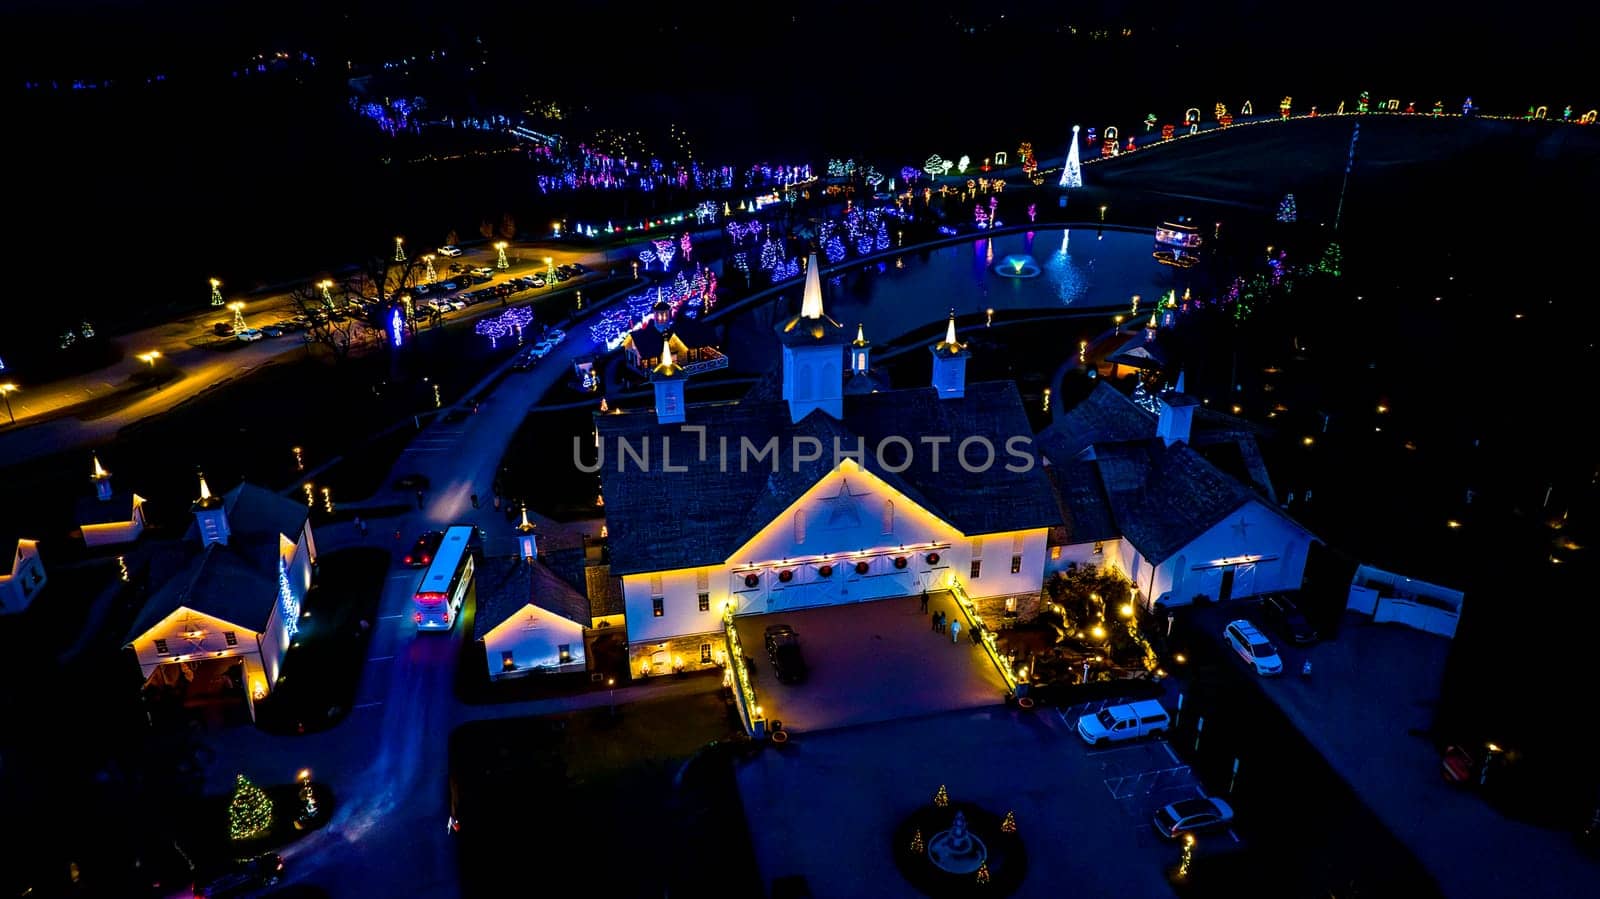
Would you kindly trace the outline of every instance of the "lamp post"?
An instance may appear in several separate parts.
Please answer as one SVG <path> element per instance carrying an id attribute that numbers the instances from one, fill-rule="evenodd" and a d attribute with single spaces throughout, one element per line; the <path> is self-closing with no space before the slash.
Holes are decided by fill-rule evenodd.
<path id="1" fill-rule="evenodd" d="M 509 268 L 509 263 L 506 252 L 508 245 L 507 241 L 499 241 L 493 245 L 497 251 L 497 257 L 496 268 L 500 270 L 505 270 Z"/>
<path id="2" fill-rule="evenodd" d="M 1104 223 L 1107 209 L 1107 205 L 1101 205 L 1099 209 L 1100 217 L 1100 221 Z"/>
<path id="3" fill-rule="evenodd" d="M 609 714 L 614 717 L 615 713 L 614 692 L 615 682 L 614 678 L 608 678 L 607 682 L 609 690 Z"/>
<path id="4" fill-rule="evenodd" d="M 5 403 L 10 423 L 14 424 L 15 420 L 9 396 L 20 388 L 14 383 L 8 382 L 0 385 L 0 397 L 4 398 Z"/>
<path id="5" fill-rule="evenodd" d="M 211 305 L 215 307 L 219 307 L 224 305 L 224 300 L 220 292 L 221 281 L 212 277 L 209 281 L 211 288 Z"/>

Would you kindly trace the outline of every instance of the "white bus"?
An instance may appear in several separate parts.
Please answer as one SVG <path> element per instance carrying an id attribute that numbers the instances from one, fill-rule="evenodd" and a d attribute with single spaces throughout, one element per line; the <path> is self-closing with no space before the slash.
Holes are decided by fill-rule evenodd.
<path id="1" fill-rule="evenodd" d="M 419 631 L 449 631 L 468 597 L 475 595 L 474 579 L 475 561 L 472 547 L 475 529 L 469 526 L 453 526 L 446 530 L 432 561 L 414 595 L 414 620 Z"/>

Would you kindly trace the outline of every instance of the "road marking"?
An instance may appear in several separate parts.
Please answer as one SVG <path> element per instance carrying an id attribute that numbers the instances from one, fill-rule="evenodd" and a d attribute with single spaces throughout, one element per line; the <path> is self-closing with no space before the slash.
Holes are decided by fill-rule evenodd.
<path id="1" fill-rule="evenodd" d="M 374 707 L 384 704 L 381 700 L 376 702 L 364 703 L 353 706 L 353 709 L 360 709 Z"/>
<path id="2" fill-rule="evenodd" d="M 379 616 L 379 620 L 384 620 L 397 619 L 405 617 L 403 614 L 395 614 L 393 615 Z"/>
<path id="3" fill-rule="evenodd" d="M 1239 838 L 1235 832 L 1230 828 L 1227 832 L 1236 844 L 1237 843 L 1241 842 Z"/>
<path id="4" fill-rule="evenodd" d="M 412 573 L 406 573 L 391 574 L 390 578 L 392 580 L 408 579 L 416 576 Z"/>
<path id="5" fill-rule="evenodd" d="M 1169 743 L 1163 740 L 1159 743 L 1166 751 L 1174 765 L 1180 765 L 1181 763 Z"/>
<path id="6" fill-rule="evenodd" d="M 374 657 L 370 658 L 366 661 L 371 662 L 376 662 L 388 660 L 391 660 L 396 657 L 392 655 L 386 655 L 388 656 Z"/>

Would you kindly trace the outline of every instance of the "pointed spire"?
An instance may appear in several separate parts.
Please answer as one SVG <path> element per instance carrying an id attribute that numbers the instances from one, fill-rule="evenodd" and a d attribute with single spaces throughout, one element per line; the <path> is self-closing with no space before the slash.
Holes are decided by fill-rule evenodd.
<path id="1" fill-rule="evenodd" d="M 870 342 L 864 337 L 864 323 L 858 323 L 858 333 L 853 345 L 859 347 L 868 346 Z"/>
<path id="2" fill-rule="evenodd" d="M 518 529 L 523 533 L 528 533 L 535 529 L 535 525 L 530 522 L 528 518 L 526 504 L 524 503 L 521 509 L 521 520 Z"/>
<path id="3" fill-rule="evenodd" d="M 199 476 L 200 486 L 200 495 L 199 499 L 202 504 L 212 499 L 212 495 L 202 472 Z"/>
<path id="4" fill-rule="evenodd" d="M 108 478 L 111 474 L 104 469 L 98 459 L 97 454 L 92 453 L 93 465 L 93 478 L 97 480 Z"/>
<path id="5" fill-rule="evenodd" d="M 669 340 L 663 341 L 663 347 L 660 364 L 657 368 L 672 368 L 674 364 Z"/>
<path id="6" fill-rule="evenodd" d="M 658 364 L 653 370 L 654 375 L 662 377 L 674 377 L 682 374 L 682 369 L 676 364 L 671 347 L 672 338 L 670 334 L 663 342 L 660 360 Z"/>
<path id="7" fill-rule="evenodd" d="M 816 254 L 812 252 L 808 261 L 806 280 L 804 288 L 801 317 L 811 319 L 820 319 L 823 315 L 823 306 L 820 282 L 820 270 Z"/>
<path id="8" fill-rule="evenodd" d="M 936 348 L 955 352 L 960 350 L 962 346 L 957 338 L 956 323 L 956 316 L 953 307 L 949 315 L 945 337 Z"/>
<path id="9" fill-rule="evenodd" d="M 1185 393 L 1185 373 L 1181 368 L 1174 389 L 1176 393 Z"/>

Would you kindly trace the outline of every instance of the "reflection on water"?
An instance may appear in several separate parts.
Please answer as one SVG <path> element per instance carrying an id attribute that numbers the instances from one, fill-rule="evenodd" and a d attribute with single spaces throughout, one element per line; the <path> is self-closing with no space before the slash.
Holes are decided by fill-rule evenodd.
<path id="1" fill-rule="evenodd" d="M 1200 296 L 1208 289 L 1204 265 L 1187 271 L 1161 265 L 1152 258 L 1153 233 L 1084 228 L 1048 229 L 980 238 L 930 250 L 910 251 L 896 259 L 853 267 L 830 279 L 824 291 L 826 312 L 854 332 L 856 323 L 863 324 L 868 338 L 876 343 L 892 341 L 910 331 L 938 322 L 953 308 L 958 316 L 982 316 L 986 309 L 1088 312 L 1126 308 L 1130 295 L 1160 296 L 1175 288 L 1180 296 L 1190 287 Z M 736 315 L 724 344 L 736 368 L 742 368 L 740 356 L 747 357 L 755 370 L 764 370 L 777 345 L 770 332 L 772 324 L 798 312 L 802 284 L 797 280 L 771 304 Z M 995 273 L 993 266 L 1010 255 L 1031 257 L 1043 271 L 1037 278 L 1008 278 Z"/>

